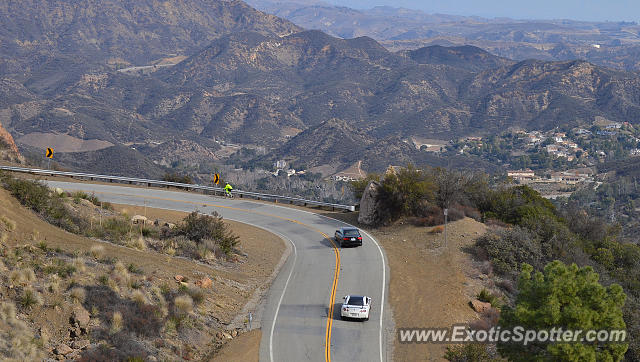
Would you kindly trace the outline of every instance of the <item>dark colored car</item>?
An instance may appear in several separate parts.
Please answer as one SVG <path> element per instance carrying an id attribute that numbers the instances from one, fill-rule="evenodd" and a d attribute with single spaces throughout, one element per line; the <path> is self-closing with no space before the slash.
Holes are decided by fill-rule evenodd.
<path id="1" fill-rule="evenodd" d="M 358 229 L 354 227 L 344 227 L 336 230 L 335 235 L 335 239 L 337 243 L 338 243 L 340 247 L 351 246 L 362 246 L 362 237 Z"/>

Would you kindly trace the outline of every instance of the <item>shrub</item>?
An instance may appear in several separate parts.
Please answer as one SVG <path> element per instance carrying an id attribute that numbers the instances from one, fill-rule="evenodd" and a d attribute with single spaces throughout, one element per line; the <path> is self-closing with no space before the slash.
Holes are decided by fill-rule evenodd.
<path id="1" fill-rule="evenodd" d="M 76 191 L 70 195 L 73 199 L 74 201 L 74 203 L 79 204 L 81 199 L 87 199 L 88 195 L 84 192 L 80 191 Z"/>
<path id="2" fill-rule="evenodd" d="M 496 285 L 501 288 L 507 292 L 511 294 L 515 293 L 516 289 L 513 282 L 511 280 L 505 279 L 497 282 Z"/>
<path id="3" fill-rule="evenodd" d="M 48 244 L 44 241 L 40 241 L 38 244 L 38 248 L 43 251 L 46 252 L 50 249 L 48 249 Z"/>
<path id="4" fill-rule="evenodd" d="M 80 272 L 84 272 L 86 271 L 86 267 L 85 260 L 81 257 L 77 257 L 73 259 L 72 264 L 75 269 Z"/>
<path id="5" fill-rule="evenodd" d="M 145 296 L 144 292 L 143 292 L 139 290 L 136 290 L 132 293 L 131 298 L 136 304 L 141 305 L 146 304 L 147 300 L 146 296 Z"/>
<path id="6" fill-rule="evenodd" d="M 503 330 L 521 326 L 526 329 L 537 330 L 548 330 L 559 325 L 568 330 L 592 330 L 625 330 L 622 308 L 625 302 L 626 296 L 621 287 L 615 283 L 606 288 L 600 284 L 598 274 L 590 267 L 580 268 L 575 264 L 568 266 L 558 260 L 546 265 L 543 272 L 532 273 L 534 268 L 527 264 L 523 264 L 518 284 L 518 293 L 514 308 L 504 307 L 500 323 Z M 596 344 L 556 343 L 546 343 L 534 342 L 526 346 L 513 344 L 498 344 L 499 353 L 511 360 L 621 360 L 628 347 L 627 343 L 600 343 Z"/>
<path id="7" fill-rule="evenodd" d="M 481 301 L 489 303 L 495 308 L 499 308 L 501 304 L 500 299 L 500 298 L 490 292 L 486 289 L 483 288 L 479 294 L 478 292 L 477 299 Z"/>
<path id="8" fill-rule="evenodd" d="M 535 235 L 528 230 L 520 227 L 515 227 L 511 229 L 499 229 L 485 234 L 476 239 L 476 245 L 485 250 L 491 261 L 496 272 L 502 275 L 515 276 L 520 265 L 525 262 L 532 264 L 538 267 L 544 262 L 546 258 L 538 241 Z"/>
<path id="9" fill-rule="evenodd" d="M 28 309 L 32 308 L 34 306 L 42 304 L 42 298 L 38 292 L 30 288 L 25 288 L 23 292 L 18 301 L 21 307 Z"/>
<path id="10" fill-rule="evenodd" d="M 455 362 L 485 362 L 494 361 L 495 359 L 491 357 L 487 351 L 487 345 L 480 343 L 472 343 L 463 345 L 455 346 L 447 346 L 446 351 L 444 358 L 450 361 Z"/>
<path id="11" fill-rule="evenodd" d="M 95 244 L 90 248 L 90 252 L 91 256 L 98 260 L 102 258 L 104 254 L 105 249 L 104 246 L 103 246 L 99 244 Z"/>
<path id="12" fill-rule="evenodd" d="M 194 305 L 199 305 L 204 301 L 205 297 L 205 292 L 199 288 L 192 287 L 187 290 L 187 294 L 192 298 L 192 301 L 196 304 Z"/>
<path id="13" fill-rule="evenodd" d="M 201 215 L 196 212 L 193 212 L 184 219 L 176 229 L 175 233 L 199 244 L 205 239 L 213 240 L 218 244 L 225 254 L 229 254 L 234 246 L 239 242 L 238 237 L 233 234 L 224 223 L 222 217 L 215 212 L 210 215 Z"/>
<path id="14" fill-rule="evenodd" d="M 28 326 L 23 322 L 16 318 L 16 309 L 14 304 L 6 302 L 0 303 L 0 339 L 2 347 L 0 349 L 0 360 L 31 361 L 43 360 L 45 355 L 38 345 L 38 342 Z"/>
<path id="15" fill-rule="evenodd" d="M 112 273 L 113 273 L 114 278 L 119 284 L 124 285 L 128 285 L 130 280 L 130 276 L 128 271 L 126 267 L 122 263 L 118 261 L 114 266 Z"/>
<path id="16" fill-rule="evenodd" d="M 26 269 L 14 270 L 10 273 L 9 278 L 12 284 L 21 285 L 27 285 L 35 280 L 35 274 L 33 270 L 28 268 L 24 268 Z"/>
<path id="17" fill-rule="evenodd" d="M 162 180 L 164 181 L 180 183 L 188 184 L 192 184 L 193 182 L 192 178 L 188 175 L 182 175 L 175 173 L 167 173 L 163 176 Z"/>
<path id="18" fill-rule="evenodd" d="M 71 300 L 75 303 L 82 303 L 85 301 L 86 297 L 86 291 L 84 288 L 80 287 L 76 287 L 76 288 L 71 289 L 70 294 L 69 293 Z"/>
<path id="19" fill-rule="evenodd" d="M 9 231 L 14 231 L 16 227 L 16 223 L 15 222 L 4 215 L 0 216 L 0 222 L 2 222 L 5 226 L 5 228 Z"/>
<path id="20" fill-rule="evenodd" d="M 45 274 L 58 274 L 60 277 L 65 278 L 70 277 L 77 269 L 72 265 L 68 264 L 61 259 L 55 259 L 53 264 L 46 266 L 43 270 Z"/>
<path id="21" fill-rule="evenodd" d="M 174 299 L 174 309 L 177 316 L 183 317 L 192 312 L 193 310 L 193 300 L 190 296 L 186 295 L 178 296 Z"/>
<path id="22" fill-rule="evenodd" d="M 134 240 L 133 245 L 134 248 L 140 250 L 145 250 L 146 248 L 146 243 L 143 237 L 141 236 L 140 236 Z"/>
<path id="23" fill-rule="evenodd" d="M 122 330 L 123 324 L 123 318 L 121 312 L 117 311 L 115 311 L 112 316 L 110 332 L 112 333 L 116 333 Z"/>
<path id="24" fill-rule="evenodd" d="M 165 307 L 166 305 L 166 300 L 164 297 L 162 289 L 155 286 L 151 288 L 151 292 L 153 300 L 157 305 L 161 307 Z"/>
<path id="25" fill-rule="evenodd" d="M 136 335 L 149 337 L 154 336 L 158 336 L 163 325 L 162 314 L 163 314 L 159 307 L 147 304 L 137 304 L 127 309 L 124 318 L 126 322 L 125 330 L 135 333 Z"/>
<path id="26" fill-rule="evenodd" d="M 98 279 L 99 283 L 102 285 L 108 285 L 109 277 L 108 275 L 101 275 Z"/>
<path id="27" fill-rule="evenodd" d="M 135 265 L 134 263 L 130 263 L 129 265 L 128 263 L 127 270 L 130 272 L 136 274 L 142 274 L 143 272 L 143 270 Z"/>
<path id="28" fill-rule="evenodd" d="M 49 277 L 49 281 L 47 285 L 47 289 L 52 293 L 57 293 L 60 291 L 61 287 L 61 280 L 58 274 L 53 274 Z"/>

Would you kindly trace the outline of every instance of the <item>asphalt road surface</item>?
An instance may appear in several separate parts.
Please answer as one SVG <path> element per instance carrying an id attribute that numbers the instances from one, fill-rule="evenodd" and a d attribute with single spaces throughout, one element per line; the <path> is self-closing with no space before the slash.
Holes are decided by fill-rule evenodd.
<path id="1" fill-rule="evenodd" d="M 389 274 L 383 251 L 372 237 L 363 232 L 363 247 L 336 249 L 332 241 L 335 229 L 347 225 L 342 222 L 299 209 L 239 199 L 230 199 L 201 194 L 145 188 L 50 181 L 46 182 L 51 186 L 70 191 L 77 190 L 96 194 L 100 199 L 108 202 L 190 212 L 196 210 L 203 213 L 210 213 L 215 210 L 225 218 L 257 226 L 276 233 L 292 244 L 293 251 L 267 293 L 261 322 L 263 334 L 260 349 L 260 361 L 391 361 L 391 354 L 387 347 L 391 345 L 390 316 L 386 295 L 388 288 Z M 366 295 L 372 297 L 372 307 L 369 321 L 341 321 L 340 308 L 343 296 L 348 294 Z"/>

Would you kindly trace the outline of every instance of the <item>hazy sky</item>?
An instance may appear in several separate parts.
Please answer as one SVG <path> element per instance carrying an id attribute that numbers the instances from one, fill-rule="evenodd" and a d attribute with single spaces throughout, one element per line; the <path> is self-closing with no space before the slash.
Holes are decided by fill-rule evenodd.
<path id="1" fill-rule="evenodd" d="M 419 9 L 429 13 L 441 13 L 459 15 L 474 15 L 491 18 L 498 17 L 508 17 L 518 19 L 568 19 L 598 21 L 640 21 L 640 1 L 635 0 L 506 0 L 375 0 L 324 0 L 330 3 L 356 8 L 369 8 L 380 5 L 384 5 L 414 9 Z"/>

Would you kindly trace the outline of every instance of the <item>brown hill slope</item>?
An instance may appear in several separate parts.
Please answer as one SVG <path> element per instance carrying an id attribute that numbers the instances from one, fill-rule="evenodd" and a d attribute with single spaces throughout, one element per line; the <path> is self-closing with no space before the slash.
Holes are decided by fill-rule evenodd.
<path id="1" fill-rule="evenodd" d="M 206 45 L 214 39 L 228 33 L 249 30 L 264 34 L 287 35 L 300 29 L 286 20 L 259 12 L 238 0 L 190 0 L 175 2 L 163 2 L 151 0 L 92 0 L 79 2 L 67 0 L 44 1 L 40 0 L 26 0 L 18 2 L 11 1 L 0 4 L 0 17 L 2 46 L 0 50 L 3 54 L 12 55 L 13 61 L 20 62 L 19 58 L 27 54 L 41 54 L 45 57 L 54 58 L 59 54 L 78 56 L 102 62 L 106 61 L 145 64 L 153 60 L 173 53 L 188 54 Z"/>

